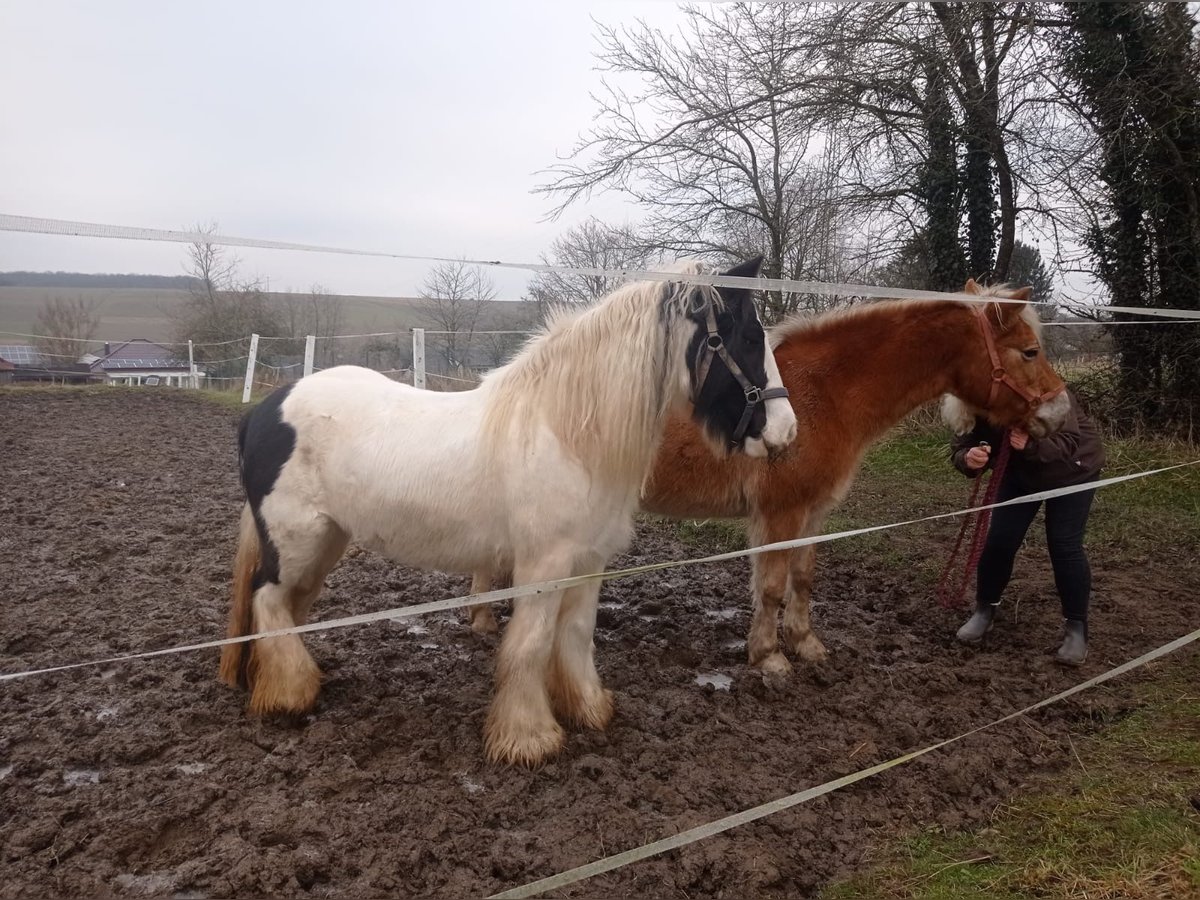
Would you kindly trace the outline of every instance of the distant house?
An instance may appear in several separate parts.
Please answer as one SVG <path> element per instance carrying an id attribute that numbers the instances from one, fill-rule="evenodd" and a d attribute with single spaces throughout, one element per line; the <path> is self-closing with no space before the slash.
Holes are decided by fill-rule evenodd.
<path id="1" fill-rule="evenodd" d="M 2 344 L 0 348 L 0 359 L 13 367 L 6 373 L 0 372 L 0 380 L 13 383 L 48 382 L 80 384 L 92 380 L 93 376 L 88 366 L 71 359 L 56 359 L 44 354 L 32 345 L 22 344 Z"/>
<path id="2" fill-rule="evenodd" d="M 11 383 L 15 366 L 14 364 L 1 357 L 0 358 L 0 384 L 4 384 Z"/>
<path id="3" fill-rule="evenodd" d="M 114 345 L 105 343 L 103 354 L 83 357 L 91 372 L 99 376 L 108 384 L 143 385 L 187 386 L 191 375 L 187 360 L 179 358 L 168 348 L 145 339 L 133 339 Z"/>

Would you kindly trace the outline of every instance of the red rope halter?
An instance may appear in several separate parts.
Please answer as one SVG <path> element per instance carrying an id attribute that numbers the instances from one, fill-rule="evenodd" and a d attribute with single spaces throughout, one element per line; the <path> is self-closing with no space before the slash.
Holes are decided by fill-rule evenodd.
<path id="1" fill-rule="evenodd" d="M 991 510 L 985 509 L 964 517 L 953 550 L 940 576 L 936 592 L 939 604 L 944 608 L 960 608 L 965 605 L 963 599 L 968 582 L 978 566 L 990 524 Z M 983 498 L 977 503 L 981 486 L 984 480 L 982 474 L 975 479 L 969 502 L 969 507 L 988 506 L 994 503 L 1007 466 L 1010 450 L 1008 432 L 1004 431 L 1001 437 L 1001 445 L 997 453 Z M 951 586 L 950 579 L 967 531 L 973 524 L 974 528 L 966 564 L 959 578 Z"/>

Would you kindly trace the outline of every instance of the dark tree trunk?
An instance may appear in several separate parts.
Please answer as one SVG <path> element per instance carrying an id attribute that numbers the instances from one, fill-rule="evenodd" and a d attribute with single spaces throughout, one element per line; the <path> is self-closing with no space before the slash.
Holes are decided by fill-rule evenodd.
<path id="1" fill-rule="evenodd" d="M 926 100 L 926 138 L 928 145 L 928 159 L 921 186 L 921 194 L 927 221 L 925 237 L 929 271 L 929 290 L 959 290 L 965 281 L 965 269 L 959 238 L 959 209 L 957 199 L 957 167 L 953 112 L 947 92 L 944 77 L 935 64 L 926 66 L 927 95 Z"/>

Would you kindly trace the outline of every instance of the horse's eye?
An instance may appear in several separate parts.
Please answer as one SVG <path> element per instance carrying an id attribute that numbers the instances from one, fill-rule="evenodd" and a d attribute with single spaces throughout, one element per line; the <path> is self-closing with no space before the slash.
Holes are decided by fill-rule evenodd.
<path id="1" fill-rule="evenodd" d="M 1028 348 L 1021 353 L 1026 360 L 1032 360 L 1036 359 L 1039 353 L 1039 348 Z"/>

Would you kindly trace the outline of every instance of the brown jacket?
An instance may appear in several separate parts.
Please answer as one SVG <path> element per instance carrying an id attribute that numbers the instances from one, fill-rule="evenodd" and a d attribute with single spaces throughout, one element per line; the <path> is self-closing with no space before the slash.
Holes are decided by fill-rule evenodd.
<path id="1" fill-rule="evenodd" d="M 1069 394 L 1071 402 L 1069 414 L 1061 430 L 1045 438 L 1037 439 L 1031 437 L 1023 450 L 1011 449 L 1005 478 L 1017 478 L 1030 493 L 1078 484 L 1097 478 L 1105 463 L 1105 451 L 1097 428 L 1082 410 L 1073 394 Z M 953 437 L 951 445 L 952 462 L 959 471 L 970 477 L 978 476 L 983 470 L 972 471 L 967 468 L 965 458 L 967 450 L 985 441 L 993 448 L 986 468 L 991 468 L 1003 438 L 1002 432 L 979 417 L 971 431 Z"/>

